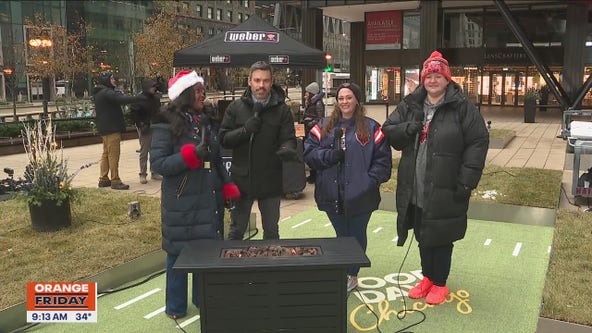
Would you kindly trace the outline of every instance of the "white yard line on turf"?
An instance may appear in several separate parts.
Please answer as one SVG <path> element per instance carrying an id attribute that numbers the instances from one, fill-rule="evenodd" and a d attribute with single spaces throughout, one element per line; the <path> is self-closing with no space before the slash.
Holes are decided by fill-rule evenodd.
<path id="1" fill-rule="evenodd" d="M 292 227 L 292 228 L 296 228 L 301 226 L 311 221 L 312 221 L 312 219 L 308 219 L 300 223 L 293 226 Z"/>
<path id="2" fill-rule="evenodd" d="M 128 306 L 151 295 L 156 293 L 160 291 L 161 290 L 160 288 L 156 288 L 137 297 L 115 307 L 116 310 L 119 310 Z"/>
<path id="3" fill-rule="evenodd" d="M 516 245 L 512 254 L 514 256 L 518 256 L 521 248 L 522 247 L 522 243 L 521 242 L 517 242 L 519 243 L 516 243 Z"/>

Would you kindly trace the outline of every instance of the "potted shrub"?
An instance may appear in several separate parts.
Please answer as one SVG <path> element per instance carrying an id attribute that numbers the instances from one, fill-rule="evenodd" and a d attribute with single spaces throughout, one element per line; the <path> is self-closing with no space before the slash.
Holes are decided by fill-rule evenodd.
<path id="1" fill-rule="evenodd" d="M 540 97 L 538 92 L 535 89 L 531 88 L 525 93 L 524 100 L 524 123 L 535 123 L 535 118 L 537 101 Z"/>
<path id="2" fill-rule="evenodd" d="M 24 177 L 26 181 L 22 191 L 16 196 L 25 200 L 28 205 L 33 229 L 39 231 L 54 231 L 71 226 L 71 217 L 70 202 L 76 197 L 76 191 L 72 188 L 71 183 L 78 171 L 91 165 L 84 166 L 74 173 L 69 175 L 67 161 L 63 155 L 63 151 L 55 140 L 56 129 L 50 120 L 40 120 L 31 124 L 25 124 L 22 134 L 24 148 L 29 163 L 26 168 Z"/>
<path id="3" fill-rule="evenodd" d="M 546 105 L 548 105 L 548 101 L 550 90 L 547 85 L 543 85 L 540 90 L 540 105 L 544 105 L 540 107 L 540 111 L 546 111 L 547 109 Z"/>

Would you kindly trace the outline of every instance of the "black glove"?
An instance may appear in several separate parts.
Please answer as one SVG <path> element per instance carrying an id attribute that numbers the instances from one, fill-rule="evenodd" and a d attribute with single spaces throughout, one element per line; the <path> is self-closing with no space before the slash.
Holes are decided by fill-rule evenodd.
<path id="1" fill-rule="evenodd" d="M 412 121 L 407 123 L 407 126 L 405 131 L 407 135 L 411 136 L 415 136 L 423 127 L 423 123 L 419 121 Z"/>
<path id="2" fill-rule="evenodd" d="M 458 183 L 456 186 L 455 191 L 453 195 L 455 200 L 458 201 L 462 201 L 467 200 L 470 198 L 471 194 L 471 189 L 467 187 L 463 184 Z"/>
<path id="3" fill-rule="evenodd" d="M 335 163 L 339 163 L 344 161 L 345 159 L 345 151 L 342 149 L 334 149 L 330 151 L 330 158 L 331 162 Z"/>
<path id="4" fill-rule="evenodd" d="M 250 134 L 255 133 L 256 133 L 260 130 L 261 126 L 261 120 L 258 116 L 254 116 L 250 118 L 249 118 L 244 125 L 245 130 Z"/>
<path id="5" fill-rule="evenodd" d="M 194 150 L 197 157 L 198 157 L 203 161 L 208 161 L 210 156 L 210 153 L 207 144 L 204 142 L 203 142 L 196 146 L 195 146 Z"/>
<path id="6" fill-rule="evenodd" d="M 284 146 L 282 146 L 276 153 L 276 154 L 280 160 L 284 162 L 291 161 L 296 161 L 300 162 L 301 161 L 297 153 L 294 149 Z"/>

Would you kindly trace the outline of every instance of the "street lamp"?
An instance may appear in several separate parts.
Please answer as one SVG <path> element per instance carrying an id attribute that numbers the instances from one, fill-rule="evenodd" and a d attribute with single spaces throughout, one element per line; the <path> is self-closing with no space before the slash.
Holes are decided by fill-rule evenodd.
<path id="1" fill-rule="evenodd" d="M 326 62 L 326 66 L 325 71 L 328 72 L 332 72 L 333 70 L 331 63 L 332 55 L 328 53 L 326 53 L 325 56 Z"/>
<path id="2" fill-rule="evenodd" d="M 42 79 L 43 108 L 43 118 L 46 119 L 48 118 L 48 103 L 50 96 L 49 97 L 50 91 L 50 81 L 49 74 L 45 73 Z M 50 38 L 44 37 L 36 37 L 38 38 L 33 38 L 29 40 L 28 44 L 33 48 L 38 49 L 49 49 L 53 46 L 53 42 Z M 47 64 L 47 61 L 43 61 L 43 64 Z"/>
<path id="3" fill-rule="evenodd" d="M 13 112 L 14 121 L 16 121 L 17 117 L 16 104 L 15 83 L 15 78 L 13 75 L 13 69 L 9 68 L 5 68 L 4 67 L 3 72 L 5 75 L 5 79 L 8 79 L 10 90 L 12 96 Z"/>

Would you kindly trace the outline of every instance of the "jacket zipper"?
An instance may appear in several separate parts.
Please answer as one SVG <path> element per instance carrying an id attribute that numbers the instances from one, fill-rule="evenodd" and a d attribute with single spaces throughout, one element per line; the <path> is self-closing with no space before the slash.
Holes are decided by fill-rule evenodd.
<path id="1" fill-rule="evenodd" d="M 179 186 L 177 187 L 176 194 L 177 199 L 181 198 L 180 197 L 183 193 L 186 185 L 188 181 L 188 175 L 186 174 L 182 180 Z"/>

